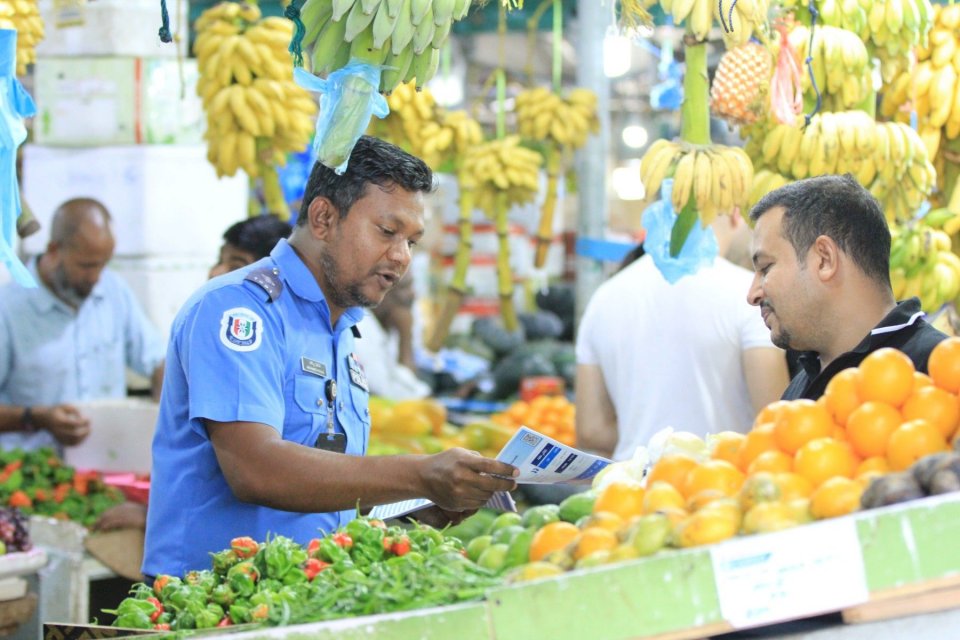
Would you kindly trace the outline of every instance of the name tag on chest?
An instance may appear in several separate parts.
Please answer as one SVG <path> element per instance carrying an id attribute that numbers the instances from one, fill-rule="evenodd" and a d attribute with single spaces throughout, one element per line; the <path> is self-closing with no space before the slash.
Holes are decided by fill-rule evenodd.
<path id="1" fill-rule="evenodd" d="M 302 370 L 306 373 L 312 374 L 321 377 L 327 377 L 327 369 L 324 363 L 304 357 L 302 357 L 301 362 Z"/>

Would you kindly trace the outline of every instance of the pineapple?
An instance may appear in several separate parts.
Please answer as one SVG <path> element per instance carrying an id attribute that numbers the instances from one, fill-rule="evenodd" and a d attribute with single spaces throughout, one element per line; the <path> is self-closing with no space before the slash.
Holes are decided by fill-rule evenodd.
<path id="1" fill-rule="evenodd" d="M 727 51 L 720 60 L 711 88 L 711 110 L 717 116 L 739 125 L 755 123 L 768 107 L 768 92 L 773 69 L 772 56 L 765 47 L 754 42 L 748 42 Z"/>

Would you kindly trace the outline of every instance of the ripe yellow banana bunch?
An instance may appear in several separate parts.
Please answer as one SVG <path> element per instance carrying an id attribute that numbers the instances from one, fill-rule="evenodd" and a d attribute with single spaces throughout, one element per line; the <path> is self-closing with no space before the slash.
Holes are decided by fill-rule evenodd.
<path id="1" fill-rule="evenodd" d="M 870 58 L 863 41 L 854 33 L 838 27 L 818 26 L 814 29 L 812 49 L 810 45 L 810 31 L 805 25 L 797 25 L 791 31 L 788 37 L 790 44 L 797 52 L 801 61 L 811 55 L 814 80 L 825 101 L 825 108 L 832 110 L 843 110 L 853 107 L 862 101 L 871 89 Z M 809 74 L 804 66 L 801 83 L 804 92 L 813 95 L 813 90 Z"/>
<path id="2" fill-rule="evenodd" d="M 909 220 L 936 186 L 936 170 L 928 158 L 926 147 L 916 132 L 908 125 L 898 122 L 876 123 L 875 132 L 876 147 L 873 160 L 876 167 L 876 177 L 868 188 L 880 202 L 889 220 Z"/>
<path id="3" fill-rule="evenodd" d="M 694 145 L 659 139 L 652 144 L 640 162 L 640 176 L 646 192 L 646 198 L 649 202 L 656 197 L 663 180 L 673 171 L 672 205 L 678 214 L 692 198 L 704 226 L 710 224 L 718 215 L 731 213 L 735 207 L 745 208 L 748 204 L 754 175 L 752 162 L 742 148 L 719 145 Z"/>
<path id="4" fill-rule="evenodd" d="M 303 49 L 311 51 L 312 72 L 319 75 L 327 74 L 343 67 L 354 59 L 374 65 L 383 65 L 379 90 L 389 94 L 398 84 L 415 80 L 419 89 L 436 74 L 439 62 L 439 51 L 448 38 L 453 22 L 465 18 L 473 0 L 308 0 L 301 9 L 301 15 L 306 31 L 302 44 Z"/>
<path id="5" fill-rule="evenodd" d="M 697 41 L 705 41 L 715 18 L 721 27 L 724 39 L 728 47 L 744 44 L 755 31 L 760 31 L 767 22 L 767 15 L 769 8 L 768 0 L 725 0 L 660 0 L 660 4 L 665 14 L 672 16 L 675 26 L 686 22 L 687 31 L 693 34 Z"/>
<path id="6" fill-rule="evenodd" d="M 539 190 L 539 173 L 544 159 L 539 153 L 520 146 L 520 138 L 516 134 L 470 147 L 465 155 L 459 178 L 461 188 L 475 190 L 475 206 L 488 213 L 495 211 L 495 201 L 498 194 L 506 193 L 506 205 L 523 204 L 533 201 Z"/>
<path id="7" fill-rule="evenodd" d="M 45 26 L 40 14 L 37 0 L 0 0 L 0 28 L 17 30 L 17 44 L 16 71 L 17 75 L 25 75 L 27 71 L 27 66 L 36 62 L 35 46 L 45 37 Z"/>
<path id="8" fill-rule="evenodd" d="M 411 82 L 398 85 L 387 99 L 391 112 L 385 119 L 372 121 L 368 133 L 385 139 L 405 148 L 422 159 L 432 168 L 436 170 L 448 160 L 458 164 L 469 147 L 479 144 L 483 141 L 483 132 L 479 123 L 464 110 L 450 111 L 436 107 L 435 99 L 429 89 L 416 90 Z"/>
<path id="9" fill-rule="evenodd" d="M 955 300 L 960 293 L 960 257 L 953 253 L 950 238 L 945 231 L 927 226 L 922 221 L 918 224 L 909 224 L 899 227 L 894 226 L 891 231 L 892 240 L 891 244 L 890 273 L 895 299 L 900 300 L 916 296 L 920 298 L 923 310 L 929 313 L 936 311 L 944 304 Z"/>
<path id="10" fill-rule="evenodd" d="M 794 181 L 774 171 L 767 169 L 759 169 L 754 175 L 752 186 L 748 201 L 748 206 L 751 210 L 758 203 L 763 196 L 772 191 Z M 743 211 L 744 215 L 748 211 Z"/>
<path id="11" fill-rule="evenodd" d="M 597 95 L 588 89 L 576 88 L 570 91 L 565 98 L 542 86 L 520 92 L 515 98 L 515 107 L 519 134 L 525 138 L 538 141 L 551 141 L 559 146 L 574 149 L 582 147 L 591 133 L 595 133 L 600 129 L 596 113 Z"/>
<path id="12" fill-rule="evenodd" d="M 204 135 L 208 145 L 208 158 L 215 167 L 219 176 L 233 176 L 240 167 L 252 178 L 259 177 L 267 165 L 285 165 L 287 152 L 302 152 L 313 135 L 317 105 L 309 93 L 294 83 L 291 59 L 287 49 L 294 28 L 290 21 L 277 17 L 262 18 L 257 5 L 223 2 L 205 11 L 196 22 L 197 36 L 194 46 L 200 74 L 197 89 L 207 114 L 207 130 Z"/>
<path id="13" fill-rule="evenodd" d="M 760 157 L 754 156 L 760 165 L 768 167 L 787 177 L 798 179 L 830 173 L 854 173 L 862 184 L 869 185 L 878 171 L 872 157 L 876 147 L 875 138 L 875 121 L 862 111 L 854 110 L 843 112 L 821 112 L 814 116 L 810 125 L 804 129 L 799 126 L 777 124 L 767 131 L 758 130 L 752 141 L 760 142 Z M 747 146 L 749 150 L 757 148 L 755 143 Z"/>

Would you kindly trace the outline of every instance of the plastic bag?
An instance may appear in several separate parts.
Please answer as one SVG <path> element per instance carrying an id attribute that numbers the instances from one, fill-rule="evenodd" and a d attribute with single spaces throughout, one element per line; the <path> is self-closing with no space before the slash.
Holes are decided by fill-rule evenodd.
<path id="1" fill-rule="evenodd" d="M 332 73 L 325 79 L 319 78 L 301 68 L 294 69 L 294 78 L 297 84 L 310 91 L 321 93 L 320 108 L 313 148 L 316 160 L 340 174 L 346 171 L 350 155 L 357 141 L 365 132 L 373 115 L 383 119 L 390 113 L 386 99 L 378 91 L 382 67 L 360 62 L 353 62 Z"/>
<path id="2" fill-rule="evenodd" d="M 14 248 L 16 233 L 16 222 L 21 212 L 21 203 L 16 171 L 16 159 L 17 149 L 26 139 L 27 133 L 22 119 L 34 115 L 36 111 L 34 102 L 16 77 L 16 53 L 17 31 L 0 28 L 0 261 L 6 266 L 15 282 L 26 287 L 37 287 L 35 280 L 16 255 Z"/>
<path id="3" fill-rule="evenodd" d="M 641 223 L 646 232 L 644 243 L 644 250 L 650 254 L 660 272 L 669 283 L 674 284 L 683 276 L 693 274 L 702 267 L 711 265 L 718 254 L 718 243 L 711 227 L 703 228 L 699 223 L 695 223 L 678 255 L 674 258 L 670 254 L 671 231 L 678 218 L 671 203 L 673 179 L 665 179 L 661 186 L 661 200 L 654 202 L 644 211 Z"/>

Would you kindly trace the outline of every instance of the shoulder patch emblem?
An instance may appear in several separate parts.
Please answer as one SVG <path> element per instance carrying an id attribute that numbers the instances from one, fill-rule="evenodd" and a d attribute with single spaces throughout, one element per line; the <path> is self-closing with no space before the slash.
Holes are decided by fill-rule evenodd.
<path id="1" fill-rule="evenodd" d="M 239 307 L 230 309 L 224 312 L 221 318 L 219 336 L 223 345 L 234 351 L 245 352 L 256 350 L 260 345 L 262 337 L 263 327 L 262 319 L 250 309 Z"/>

